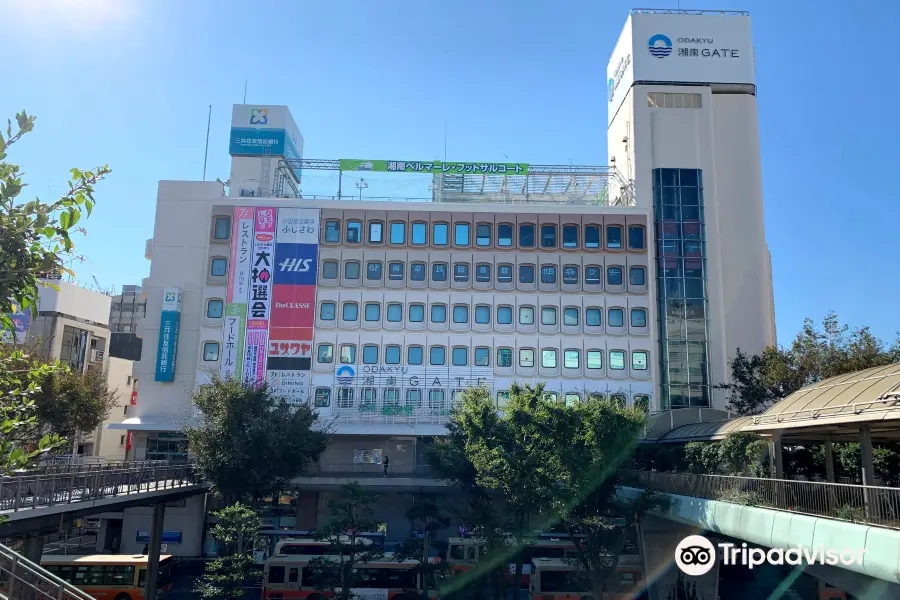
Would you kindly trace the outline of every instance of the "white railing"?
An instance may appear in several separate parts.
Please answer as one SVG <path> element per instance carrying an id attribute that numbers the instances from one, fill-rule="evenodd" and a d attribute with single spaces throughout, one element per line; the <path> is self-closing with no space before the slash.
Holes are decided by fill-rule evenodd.
<path id="1" fill-rule="evenodd" d="M 93 597 L 50 573 L 4 545 L 0 544 L 0 600 L 94 600 Z"/>

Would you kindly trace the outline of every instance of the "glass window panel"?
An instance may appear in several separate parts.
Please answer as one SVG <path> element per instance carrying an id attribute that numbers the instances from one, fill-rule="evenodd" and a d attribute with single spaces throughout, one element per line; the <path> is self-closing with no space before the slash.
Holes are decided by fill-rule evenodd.
<path id="1" fill-rule="evenodd" d="M 512 283 L 512 265 L 506 264 L 502 264 L 497 266 L 497 281 L 500 283 Z"/>
<path id="2" fill-rule="evenodd" d="M 319 363 L 333 363 L 333 345 L 329 344 L 320 344 L 318 347 L 318 359 L 317 359 Z"/>
<path id="3" fill-rule="evenodd" d="M 386 309 L 386 318 L 388 322 L 402 322 L 403 306 L 401 303 L 388 303 Z"/>
<path id="4" fill-rule="evenodd" d="M 387 364 L 399 364 L 401 359 L 401 347 L 398 345 L 389 345 L 385 347 L 384 356 L 384 362 Z"/>
<path id="5" fill-rule="evenodd" d="M 396 281 L 402 281 L 404 277 L 404 263 L 399 261 L 389 262 L 389 279 Z"/>
<path id="6" fill-rule="evenodd" d="M 586 248 L 600 248 L 600 227 L 596 225 L 589 225 L 585 227 L 585 240 L 584 244 Z"/>
<path id="7" fill-rule="evenodd" d="M 600 266 L 585 266 L 585 283 L 592 285 L 597 285 L 601 283 L 601 274 L 602 272 Z"/>
<path id="8" fill-rule="evenodd" d="M 411 245 L 423 245 L 427 243 L 427 224 L 422 222 L 417 222 L 412 224 L 411 229 Z"/>
<path id="9" fill-rule="evenodd" d="M 520 367 L 534 367 L 534 349 L 519 349 L 519 363 Z"/>
<path id="10" fill-rule="evenodd" d="M 411 263 L 410 268 L 410 280 L 415 281 L 425 281 L 426 277 L 426 265 L 423 263 Z"/>
<path id="11" fill-rule="evenodd" d="M 647 370 L 647 361 L 648 357 L 647 352 L 643 351 L 633 351 L 632 354 L 632 369 L 637 370 Z"/>
<path id="12" fill-rule="evenodd" d="M 409 311 L 408 318 L 410 322 L 423 322 L 424 320 L 425 308 L 423 304 L 411 304 L 409 307 Z"/>
<path id="13" fill-rule="evenodd" d="M 631 309 L 631 327 L 646 327 L 647 313 L 645 309 Z"/>
<path id="14" fill-rule="evenodd" d="M 446 350 L 443 346 L 432 346 L 429 351 L 430 353 L 429 359 L 431 365 L 439 366 L 445 364 L 446 356 L 445 358 Z"/>
<path id="15" fill-rule="evenodd" d="M 641 286 L 645 285 L 646 278 L 645 277 L 645 271 L 644 267 L 631 267 L 629 270 L 629 276 L 630 284 L 636 286 Z"/>
<path id="16" fill-rule="evenodd" d="M 349 280 L 356 280 L 360 278 L 360 263 L 355 261 L 346 262 L 344 266 L 344 277 Z"/>
<path id="17" fill-rule="evenodd" d="M 363 345 L 363 364 L 377 364 L 378 360 L 378 351 L 379 349 L 377 345 Z"/>
<path id="18" fill-rule="evenodd" d="M 227 275 L 227 259 L 223 258 L 213 258 L 210 262 L 210 275 L 218 277 Z"/>
<path id="19" fill-rule="evenodd" d="M 340 362 L 343 364 L 356 364 L 356 345 L 352 344 L 343 344 L 340 349 Z"/>
<path id="20" fill-rule="evenodd" d="M 580 367 L 580 352 L 577 350 L 564 350 L 564 364 L 565 368 L 570 369 L 576 369 Z"/>
<path id="21" fill-rule="evenodd" d="M 365 303 L 365 320 L 371 322 L 380 321 L 380 311 L 381 307 L 379 303 Z"/>
<path id="22" fill-rule="evenodd" d="M 203 346 L 203 360 L 209 362 L 213 362 L 219 360 L 219 352 L 220 346 L 218 342 L 205 342 Z"/>
<path id="23" fill-rule="evenodd" d="M 432 240 L 434 245 L 440 246 L 444 246 L 448 244 L 449 225 L 445 223 L 437 223 L 433 225 L 433 231 Z"/>
<path id="24" fill-rule="evenodd" d="M 336 304 L 333 302 L 322 302 L 320 305 L 320 319 L 326 321 L 331 321 L 335 320 L 336 314 Z"/>
<path id="25" fill-rule="evenodd" d="M 358 304 L 354 302 L 344 302 L 342 309 L 342 319 L 345 321 L 357 321 L 358 317 Z"/>
<path id="26" fill-rule="evenodd" d="M 390 226 L 390 244 L 405 244 L 405 228 L 406 224 L 403 222 L 392 222 Z"/>
<path id="27" fill-rule="evenodd" d="M 563 309 L 563 325 L 570 326 L 579 326 L 579 309 L 575 307 L 567 307 Z"/>
<path id="28" fill-rule="evenodd" d="M 512 350 L 508 348 L 499 348 L 497 351 L 497 367 L 512 367 Z"/>
<path id="29" fill-rule="evenodd" d="M 704 297 L 703 280 L 698 278 L 687 278 L 684 280 L 685 288 L 685 297 L 697 299 Z"/>
<path id="30" fill-rule="evenodd" d="M 563 248 L 578 248 L 578 225 L 565 225 L 563 228 Z"/>
<path id="31" fill-rule="evenodd" d="M 535 271 L 534 265 L 519 265 L 519 283 L 534 283 Z"/>
<path id="32" fill-rule="evenodd" d="M 434 263 L 432 266 L 432 281 L 440 282 L 447 281 L 447 275 L 448 267 L 446 263 Z"/>
<path id="33" fill-rule="evenodd" d="M 224 302 L 219 299 L 211 299 L 207 301 L 207 318 L 220 318 L 223 316 L 224 306 Z"/>
<path id="34" fill-rule="evenodd" d="M 340 242 L 340 222 L 337 220 L 327 220 L 325 224 L 325 242 L 334 243 Z"/>
<path id="35" fill-rule="evenodd" d="M 513 311 L 511 306 L 497 306 L 497 324 L 512 324 L 512 317 Z"/>
<path id="36" fill-rule="evenodd" d="M 440 304 L 433 304 L 431 307 L 431 323 L 442 323 L 446 322 L 446 315 L 447 309 L 446 305 Z"/>
<path id="37" fill-rule="evenodd" d="M 610 350 L 609 353 L 609 361 L 610 369 L 615 370 L 621 370 L 625 369 L 625 352 L 617 350 Z"/>
<path id="38" fill-rule="evenodd" d="M 513 226 L 510 224 L 501 224 L 497 226 L 498 236 L 498 241 L 497 245 L 500 247 L 511 247 L 512 245 Z"/>
<path id="39" fill-rule="evenodd" d="M 557 229 L 556 225 L 541 225 L 541 247 L 546 248 L 555 248 L 557 245 Z"/>
<path id="40" fill-rule="evenodd" d="M 423 365 L 423 348 L 419 346 L 411 346 L 407 348 L 407 364 L 415 366 L 416 365 Z"/>
<path id="41" fill-rule="evenodd" d="M 556 368 L 557 364 L 557 351 L 554 349 L 543 349 L 541 352 L 542 359 L 541 364 L 543 368 Z"/>
<path id="42" fill-rule="evenodd" d="M 541 268 L 541 282 L 549 284 L 555 284 L 557 277 L 557 267 L 554 265 L 543 265 Z"/>
<path id="43" fill-rule="evenodd" d="M 519 323 L 525 325 L 534 325 L 534 307 L 519 307 Z"/>
<path id="44" fill-rule="evenodd" d="M 465 305 L 454 305 L 453 310 L 453 322 L 460 324 L 468 323 L 469 306 Z"/>
<path id="45" fill-rule="evenodd" d="M 456 263 L 454 266 L 454 281 L 459 282 L 469 282 L 469 273 L 470 265 L 465 263 Z"/>
<path id="46" fill-rule="evenodd" d="M 456 223 L 454 229 L 454 243 L 458 246 L 469 246 L 469 231 L 470 227 L 468 223 Z"/>
<path id="47" fill-rule="evenodd" d="M 369 243 L 375 243 L 375 244 L 383 242 L 383 223 L 379 222 L 369 222 Z"/>
<path id="48" fill-rule="evenodd" d="M 607 285 L 613 285 L 618 286 L 623 284 L 623 271 L 622 267 L 615 266 L 607 267 Z"/>
<path id="49" fill-rule="evenodd" d="M 578 284 L 578 274 L 579 270 L 577 266 L 573 265 L 565 265 L 563 268 L 563 284 Z"/>
<path id="50" fill-rule="evenodd" d="M 611 327 L 624 327 L 624 310 L 620 308 L 612 308 L 608 310 L 608 325 Z"/>
<path id="51" fill-rule="evenodd" d="M 347 233 L 346 238 L 348 243 L 360 243 L 362 238 L 361 231 L 362 233 L 362 223 L 358 221 L 347 221 Z"/>
<path id="52" fill-rule="evenodd" d="M 527 224 L 519 225 L 519 247 L 535 247 L 535 229 L 534 225 Z"/>
<path id="53" fill-rule="evenodd" d="M 467 362 L 468 348 L 462 347 L 454 347 L 452 350 L 451 360 L 453 366 L 466 366 Z"/>
<path id="54" fill-rule="evenodd" d="M 475 322 L 479 324 L 489 324 L 490 322 L 491 307 L 487 305 L 477 305 L 475 308 Z"/>
<path id="55" fill-rule="evenodd" d="M 602 309 L 598 308 L 587 308 L 585 311 L 586 325 L 593 327 L 598 327 L 602 325 Z"/>
<path id="56" fill-rule="evenodd" d="M 628 230 L 629 238 L 629 249 L 645 249 L 645 243 L 644 228 L 641 226 L 629 226 Z"/>
<path id="57" fill-rule="evenodd" d="M 490 348 L 486 347 L 479 347 L 474 349 L 474 358 L 475 366 L 490 366 Z"/>
<path id="58" fill-rule="evenodd" d="M 607 248 L 614 249 L 622 248 L 622 226 L 607 226 L 606 230 L 607 242 Z"/>
<path id="59" fill-rule="evenodd" d="M 382 262 L 378 261 L 371 261 L 367 263 L 367 280 L 382 280 L 382 272 L 383 266 Z"/>
<path id="60" fill-rule="evenodd" d="M 556 325 L 557 321 L 557 310 L 555 307 L 545 306 L 541 308 L 541 323 L 544 325 Z"/>
<path id="61" fill-rule="evenodd" d="M 338 262 L 329 260 L 327 261 L 323 261 L 322 266 L 322 275 L 323 279 L 327 279 L 332 280 L 338 278 L 339 266 Z"/>
<path id="62" fill-rule="evenodd" d="M 476 282 L 490 282 L 491 278 L 491 269 L 489 264 L 482 263 L 475 266 L 475 278 Z"/>
<path id="63" fill-rule="evenodd" d="M 489 224 L 478 224 L 476 227 L 476 244 L 483 247 L 491 245 L 491 232 L 492 226 Z"/>
<path id="64" fill-rule="evenodd" d="M 231 230 L 231 221 L 230 217 L 224 216 L 217 216 L 214 221 L 214 228 L 213 237 L 217 240 L 226 240 L 229 238 Z"/>
<path id="65" fill-rule="evenodd" d="M 599 350 L 588 350 L 586 353 L 586 363 L 588 369 L 603 369 L 603 352 Z"/>

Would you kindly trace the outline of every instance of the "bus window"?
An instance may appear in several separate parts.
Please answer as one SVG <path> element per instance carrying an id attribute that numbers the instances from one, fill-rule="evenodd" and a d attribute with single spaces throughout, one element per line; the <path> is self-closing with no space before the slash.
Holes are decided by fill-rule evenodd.
<path id="1" fill-rule="evenodd" d="M 134 579 L 134 566 L 116 565 L 110 565 L 105 567 L 104 578 L 104 584 L 107 585 L 132 586 Z"/>
<path id="2" fill-rule="evenodd" d="M 268 567 L 268 577 L 267 581 L 270 583 L 284 583 L 285 571 L 285 566 L 280 566 L 272 565 Z"/>
<path id="3" fill-rule="evenodd" d="M 577 572 L 565 570 L 542 570 L 540 576 L 540 592 L 586 592 L 591 590 L 591 587 L 584 576 Z"/>
<path id="4" fill-rule="evenodd" d="M 474 561 L 477 560 L 477 547 L 473 546 L 467 546 L 466 549 L 466 560 Z"/>
<path id="5" fill-rule="evenodd" d="M 299 580 L 299 569 L 296 567 L 291 567 L 288 572 L 288 583 L 297 583 Z"/>
<path id="6" fill-rule="evenodd" d="M 360 568 L 353 570 L 361 582 L 359 587 L 368 588 L 417 588 L 417 579 L 416 572 L 410 568 L 406 569 L 400 568 Z"/>
<path id="7" fill-rule="evenodd" d="M 451 544 L 450 549 L 449 560 L 456 560 L 460 561 L 465 560 L 464 553 L 464 549 L 463 545 L 457 544 Z"/>

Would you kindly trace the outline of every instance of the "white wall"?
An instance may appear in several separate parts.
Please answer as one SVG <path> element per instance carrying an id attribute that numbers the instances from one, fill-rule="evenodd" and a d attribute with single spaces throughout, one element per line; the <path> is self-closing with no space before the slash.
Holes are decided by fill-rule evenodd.
<path id="1" fill-rule="evenodd" d="M 126 454 L 125 431 L 105 429 L 107 424 L 122 422 L 126 417 L 125 410 L 130 404 L 132 385 L 131 381 L 134 362 L 129 360 L 114 357 L 110 357 L 108 368 L 108 383 L 110 388 L 116 391 L 116 403 L 100 427 L 95 437 L 94 455 L 111 460 L 124 460 Z"/>
<path id="2" fill-rule="evenodd" d="M 104 325 L 108 325 L 111 303 L 112 299 L 107 295 L 80 287 L 72 283 L 60 282 L 55 282 L 60 291 L 58 291 L 50 287 L 38 286 L 39 298 L 38 310 L 59 312 Z"/>
<path id="3" fill-rule="evenodd" d="M 197 495 L 187 499 L 184 507 L 166 506 L 163 531 L 182 531 L 182 542 L 178 544 L 168 543 L 167 553 L 175 556 L 194 557 L 201 556 L 204 521 L 205 495 Z M 136 542 L 137 531 L 151 532 L 153 512 L 153 506 L 132 508 L 124 510 L 120 554 L 140 554 L 147 542 Z"/>

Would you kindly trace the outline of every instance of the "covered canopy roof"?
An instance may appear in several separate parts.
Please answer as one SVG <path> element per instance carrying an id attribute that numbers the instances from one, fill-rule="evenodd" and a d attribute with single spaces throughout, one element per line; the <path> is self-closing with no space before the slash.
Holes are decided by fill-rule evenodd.
<path id="1" fill-rule="evenodd" d="M 693 441 L 721 440 L 729 433 L 742 430 L 743 427 L 752 421 L 753 417 L 741 417 L 734 419 L 683 425 L 671 430 L 656 441 L 658 443 L 683 443 Z"/>
<path id="2" fill-rule="evenodd" d="M 797 439 L 858 439 L 858 426 L 867 423 L 871 425 L 873 437 L 884 439 L 900 439 L 900 362 L 891 365 L 872 368 L 827 379 L 798 390 L 759 415 L 752 417 L 742 430 L 761 433 L 785 430 L 784 434 Z"/>

